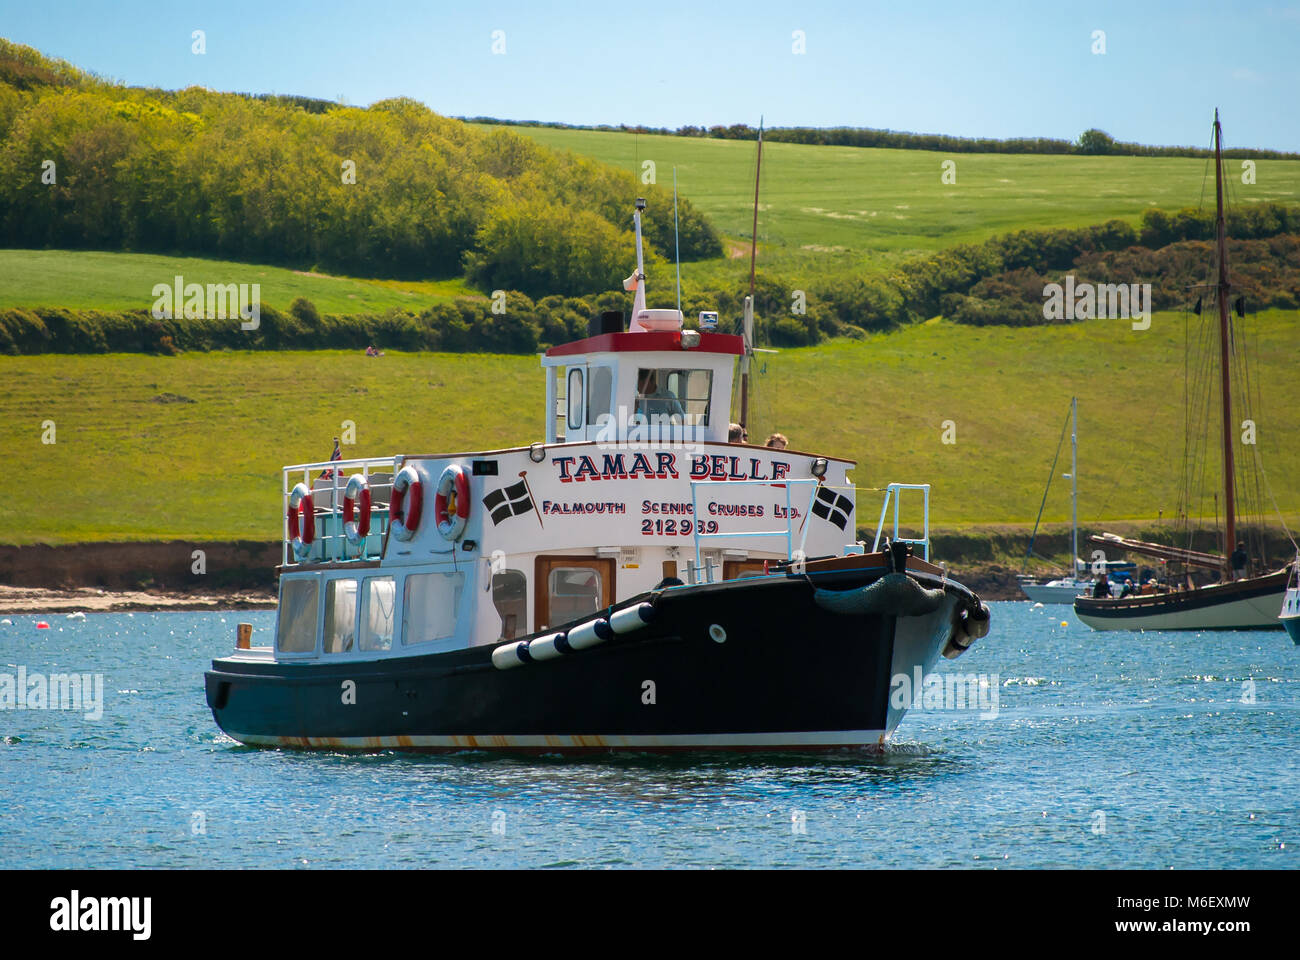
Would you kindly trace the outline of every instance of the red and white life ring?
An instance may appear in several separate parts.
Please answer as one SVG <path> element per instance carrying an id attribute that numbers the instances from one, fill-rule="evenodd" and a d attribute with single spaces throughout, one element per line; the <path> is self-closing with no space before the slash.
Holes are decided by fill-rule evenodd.
<path id="1" fill-rule="evenodd" d="M 394 479 L 389 509 L 389 530 L 399 541 L 409 541 L 415 534 L 419 526 L 422 509 L 422 484 L 419 474 L 413 466 L 407 466 L 402 468 Z"/>
<path id="2" fill-rule="evenodd" d="M 448 541 L 455 541 L 462 537 L 466 529 L 470 511 L 469 476 L 464 467 L 458 464 L 450 464 L 445 468 L 440 477 L 435 499 L 435 520 L 439 534 Z"/>
<path id="3" fill-rule="evenodd" d="M 306 560 L 311 552 L 311 546 L 315 538 L 314 504 L 311 492 L 305 483 L 298 483 L 290 493 L 287 514 L 289 536 L 294 555 L 298 563 Z"/>
<path id="4" fill-rule="evenodd" d="M 362 474 L 356 474 L 349 478 L 346 488 L 343 506 L 343 519 L 345 535 L 349 543 L 355 546 L 364 543 L 370 530 L 371 518 L 371 495 L 367 480 Z"/>

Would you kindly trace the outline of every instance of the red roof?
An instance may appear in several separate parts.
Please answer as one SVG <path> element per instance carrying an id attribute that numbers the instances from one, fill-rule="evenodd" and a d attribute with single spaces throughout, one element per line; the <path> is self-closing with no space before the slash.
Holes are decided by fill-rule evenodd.
<path id="1" fill-rule="evenodd" d="M 546 356 L 563 356 L 603 352 L 682 351 L 680 331 L 663 332 L 624 332 L 603 334 L 555 346 L 546 351 Z M 738 355 L 743 355 L 743 337 L 736 335 L 700 332 L 700 344 L 689 351 Z"/>

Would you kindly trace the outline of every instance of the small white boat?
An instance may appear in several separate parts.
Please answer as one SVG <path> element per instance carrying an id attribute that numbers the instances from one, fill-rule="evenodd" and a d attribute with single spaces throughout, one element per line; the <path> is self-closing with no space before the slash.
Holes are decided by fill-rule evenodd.
<path id="1" fill-rule="evenodd" d="M 1300 553 L 1292 567 L 1291 575 L 1283 601 L 1282 610 L 1278 617 L 1292 639 L 1296 644 L 1300 646 Z"/>
<path id="2" fill-rule="evenodd" d="M 1092 582 L 1088 580 L 1080 580 L 1073 578 L 1060 578 L 1043 583 L 1024 581 L 1020 582 L 1020 588 L 1030 600 L 1046 604 L 1072 604 L 1076 596 L 1088 593 L 1092 588 Z"/>

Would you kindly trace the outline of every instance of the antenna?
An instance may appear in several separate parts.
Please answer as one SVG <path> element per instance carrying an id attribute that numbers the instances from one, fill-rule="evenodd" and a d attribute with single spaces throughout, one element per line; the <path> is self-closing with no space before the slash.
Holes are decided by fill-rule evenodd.
<path id="1" fill-rule="evenodd" d="M 642 244 L 641 212 L 646 209 L 646 200 L 642 198 L 636 198 L 635 203 L 634 223 L 637 260 L 637 281 L 639 286 L 644 279 L 644 272 Z"/>
<path id="2" fill-rule="evenodd" d="M 681 286 L 680 253 L 678 222 L 677 185 L 676 167 L 674 165 L 673 170 L 674 227 L 675 250 L 676 264 L 677 296 L 676 308 L 680 315 L 681 309 Z"/>

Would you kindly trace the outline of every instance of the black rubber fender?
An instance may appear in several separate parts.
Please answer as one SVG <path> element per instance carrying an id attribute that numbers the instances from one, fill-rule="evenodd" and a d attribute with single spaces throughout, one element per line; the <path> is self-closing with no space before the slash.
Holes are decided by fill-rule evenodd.
<path id="1" fill-rule="evenodd" d="M 845 591 L 834 591 L 817 588 L 814 592 L 814 600 L 823 609 L 842 615 L 880 614 L 898 616 L 919 616 L 932 613 L 944 602 L 944 589 L 928 589 L 903 572 L 891 572 L 868 586 Z"/>

